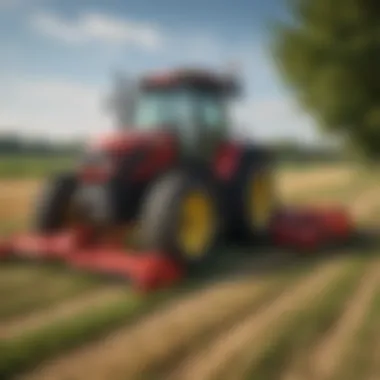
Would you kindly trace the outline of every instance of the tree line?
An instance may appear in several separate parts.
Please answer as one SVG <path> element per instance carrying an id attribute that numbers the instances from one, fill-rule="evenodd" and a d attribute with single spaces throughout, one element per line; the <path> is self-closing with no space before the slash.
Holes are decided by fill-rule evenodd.
<path id="1" fill-rule="evenodd" d="M 76 155 L 81 152 L 84 144 L 80 141 L 66 143 L 58 142 L 54 142 L 42 139 L 28 140 L 20 136 L 12 134 L 0 136 L 0 156 L 6 157 L 13 156 L 20 156 L 50 157 L 59 156 L 59 157 Z M 307 147 L 292 141 L 270 143 L 269 147 L 278 161 L 305 163 L 316 162 L 331 162 L 345 160 L 346 158 L 340 149 L 339 150 L 323 147 Z"/>
<path id="2" fill-rule="evenodd" d="M 30 140 L 15 134 L 4 134 L 0 136 L 0 155 L 4 156 L 13 155 L 17 156 L 21 155 L 32 156 L 64 156 L 77 153 L 82 149 L 82 142 L 69 142 L 71 143 L 54 142 L 43 139 L 38 139 Z"/>

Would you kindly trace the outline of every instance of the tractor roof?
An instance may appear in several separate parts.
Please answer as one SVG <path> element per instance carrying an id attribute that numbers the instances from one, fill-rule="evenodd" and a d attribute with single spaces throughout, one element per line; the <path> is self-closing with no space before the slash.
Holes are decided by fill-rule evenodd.
<path id="1" fill-rule="evenodd" d="M 143 77 L 140 82 L 140 87 L 143 89 L 164 89 L 180 87 L 190 87 L 202 90 L 220 92 L 229 95 L 237 93 L 239 90 L 239 86 L 235 77 L 228 75 L 217 74 L 208 70 L 196 69 L 179 69 L 177 70 L 171 70 L 149 74 Z"/>

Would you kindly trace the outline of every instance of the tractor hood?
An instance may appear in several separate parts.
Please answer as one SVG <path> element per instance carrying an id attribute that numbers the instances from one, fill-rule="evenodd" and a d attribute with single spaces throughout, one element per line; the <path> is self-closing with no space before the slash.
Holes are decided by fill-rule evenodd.
<path id="1" fill-rule="evenodd" d="M 131 167 L 133 167 L 134 178 L 147 179 L 157 171 L 163 170 L 171 165 L 174 161 L 178 153 L 179 146 L 176 134 L 166 130 L 143 131 L 133 130 L 128 130 L 124 131 L 120 131 L 101 136 L 91 141 L 84 159 L 80 167 L 80 177 L 88 182 L 103 182 L 114 176 L 122 177 L 131 175 Z"/>

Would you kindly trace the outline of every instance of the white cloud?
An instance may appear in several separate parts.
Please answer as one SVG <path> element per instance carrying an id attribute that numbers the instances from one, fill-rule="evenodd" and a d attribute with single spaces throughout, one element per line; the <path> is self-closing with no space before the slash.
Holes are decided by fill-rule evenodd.
<path id="1" fill-rule="evenodd" d="M 8 80 L 5 86 L 0 88 L 0 130 L 19 132 L 26 136 L 37 136 L 67 139 L 101 133 L 112 128 L 110 119 L 104 112 L 103 106 L 104 98 L 104 89 L 93 86 L 89 86 L 57 80 L 33 80 L 20 78 Z"/>
<path id="2" fill-rule="evenodd" d="M 67 43 L 82 44 L 92 42 L 100 42 L 119 45 L 123 44 L 136 46 L 148 50 L 155 50 L 161 47 L 164 38 L 161 32 L 153 25 L 96 13 L 86 13 L 75 20 L 66 20 L 56 15 L 48 13 L 38 13 L 31 16 L 31 25 L 34 29 L 43 34 L 50 37 L 55 38 Z"/>

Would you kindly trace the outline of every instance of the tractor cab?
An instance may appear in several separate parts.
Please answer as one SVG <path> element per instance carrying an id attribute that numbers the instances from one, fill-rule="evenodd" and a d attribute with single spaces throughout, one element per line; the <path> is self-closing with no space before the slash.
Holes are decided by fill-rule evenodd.
<path id="1" fill-rule="evenodd" d="M 135 117 L 136 129 L 148 131 L 163 129 L 171 131 L 177 135 L 181 146 L 184 151 L 192 155 L 212 155 L 216 146 L 223 140 L 227 138 L 229 121 L 227 109 L 229 99 L 237 93 L 237 85 L 233 78 L 225 76 L 219 76 L 205 71 L 182 70 L 163 74 L 157 74 L 144 77 L 140 83 L 140 92 Z"/>

